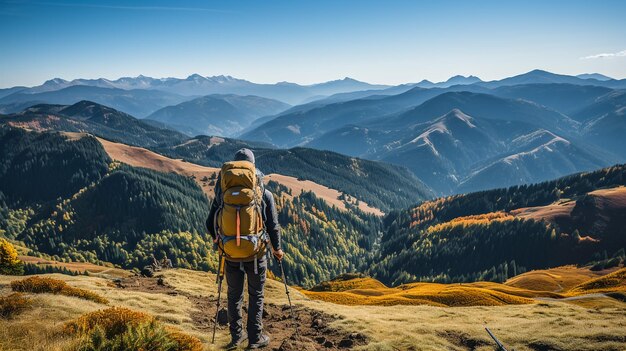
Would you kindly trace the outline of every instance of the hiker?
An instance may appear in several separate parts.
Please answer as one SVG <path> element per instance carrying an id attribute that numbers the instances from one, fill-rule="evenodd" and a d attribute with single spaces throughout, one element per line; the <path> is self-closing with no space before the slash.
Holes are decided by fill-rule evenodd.
<path id="1" fill-rule="evenodd" d="M 263 348 L 269 344 L 270 337 L 262 332 L 262 321 L 264 297 L 264 290 L 268 261 L 266 257 L 268 244 L 277 260 L 282 260 L 284 254 L 281 248 L 281 230 L 273 196 L 263 185 L 263 175 L 255 166 L 255 158 L 252 151 L 244 148 L 236 152 L 233 161 L 224 163 L 216 182 L 215 195 L 206 224 L 208 230 L 225 259 L 225 272 L 228 288 L 227 292 L 228 306 L 228 322 L 232 341 L 227 345 L 226 350 L 235 349 L 248 338 L 248 349 Z M 242 314 L 244 278 L 247 274 L 249 301 L 248 309 L 247 334 L 243 331 Z"/>

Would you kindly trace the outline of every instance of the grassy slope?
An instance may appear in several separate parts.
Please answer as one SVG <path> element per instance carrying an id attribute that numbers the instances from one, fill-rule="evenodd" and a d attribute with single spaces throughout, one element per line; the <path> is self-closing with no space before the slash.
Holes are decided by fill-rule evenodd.
<path id="1" fill-rule="evenodd" d="M 477 346 L 476 350 L 493 350 L 493 346 L 483 329 L 483 325 L 489 326 L 508 347 L 521 351 L 536 350 L 542 345 L 558 350 L 621 350 L 626 342 L 626 329 L 622 328 L 626 320 L 626 305 L 613 299 L 600 297 L 588 301 L 589 306 L 551 300 L 539 303 L 501 306 L 482 306 L 459 308 L 445 308 L 425 305 L 415 306 L 346 306 L 311 300 L 292 289 L 292 298 L 295 303 L 323 311 L 330 311 L 345 318 L 332 323 L 334 327 L 363 331 L 372 340 L 365 350 L 439 350 L 443 349 L 466 350 L 473 344 Z M 83 313 L 102 308 L 102 305 L 74 298 L 45 294 L 35 296 L 35 308 L 19 316 L 14 320 L 0 320 L 0 349 L 25 350 L 60 350 L 65 342 L 55 332 L 59 324 Z M 156 293 L 145 293 L 114 288 L 108 279 L 92 276 L 71 277 L 56 274 L 52 277 L 66 280 L 70 285 L 95 291 L 109 299 L 112 305 L 124 306 L 156 315 L 165 323 L 176 326 L 202 339 L 210 350 L 209 335 L 201 332 L 193 325 L 189 316 L 195 306 L 182 294 L 174 296 Z M 178 291 L 205 298 L 211 298 L 216 290 L 214 274 L 177 269 L 164 272 L 166 283 L 175 287 Z M 279 282 L 269 280 L 267 290 L 267 301 L 279 304 L 287 303 L 283 288 Z M 16 277 L 0 276 L 0 295 L 8 294 L 7 284 Z M 218 332 L 218 347 L 229 339 L 226 330 L 221 328 Z M 619 279 L 624 280 L 623 273 Z"/>
<path id="2" fill-rule="evenodd" d="M 166 157 L 146 149 L 113 142 L 98 138 L 107 153 L 111 158 L 128 164 L 135 167 L 143 167 L 162 172 L 172 172 L 187 176 L 195 176 L 196 181 L 210 198 L 214 196 L 213 191 L 215 187 L 206 182 L 201 181 L 205 177 L 209 178 L 215 173 L 219 173 L 219 168 L 203 166 L 192 163 Z M 318 197 L 323 199 L 332 206 L 332 204 L 343 210 L 347 209 L 343 201 L 338 200 L 341 192 L 316 183 L 311 181 L 299 180 L 293 177 L 277 174 L 271 174 L 266 176 L 266 181 L 273 180 L 291 189 L 293 194 L 298 194 L 302 191 L 313 191 Z M 379 215 L 384 214 L 378 209 L 371 206 L 364 202 L 360 202 L 359 207 L 363 212 Z"/>
<path id="3" fill-rule="evenodd" d="M 521 274 L 506 281 L 505 285 L 518 288 L 539 291 L 562 292 L 567 291 L 580 284 L 594 278 L 601 276 L 602 272 L 596 272 L 586 269 L 581 269 L 574 266 L 564 266 L 545 270 L 535 270 Z"/>
<path id="4" fill-rule="evenodd" d="M 490 282 L 480 282 L 457 284 L 419 283 L 410 283 L 391 288 L 372 278 L 360 277 L 349 279 L 337 279 L 322 283 L 310 290 L 301 290 L 302 293 L 311 298 L 346 305 L 425 305 L 454 307 L 463 306 L 496 306 L 534 303 L 533 298 L 554 298 L 558 299 L 587 294 L 601 294 L 613 292 L 626 292 L 626 268 L 616 268 L 599 272 L 592 271 L 587 268 L 577 268 L 573 266 L 564 266 L 550 269 L 527 272 L 510 279 L 503 284 Z"/>

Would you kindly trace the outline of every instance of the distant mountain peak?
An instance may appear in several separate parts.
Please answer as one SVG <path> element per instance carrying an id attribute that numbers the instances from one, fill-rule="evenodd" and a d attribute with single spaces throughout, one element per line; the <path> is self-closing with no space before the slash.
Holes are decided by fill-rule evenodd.
<path id="1" fill-rule="evenodd" d="M 580 74 L 575 76 L 582 79 L 594 79 L 600 81 L 605 81 L 614 80 L 614 78 L 602 74 L 596 73 L 586 73 L 584 74 Z"/>
<path id="2" fill-rule="evenodd" d="M 539 69 L 535 69 L 531 71 L 523 75 L 545 76 L 551 76 L 556 74 L 543 70 Z"/>
<path id="3" fill-rule="evenodd" d="M 479 80 L 481 79 L 477 77 L 472 75 L 466 76 L 460 75 L 456 75 L 451 77 L 445 82 L 447 82 L 457 80 L 462 80 L 460 79 L 469 80 Z"/>
<path id="4" fill-rule="evenodd" d="M 54 78 L 49 80 L 48 80 L 43 83 L 43 85 L 47 85 L 54 84 L 56 85 L 61 84 L 68 83 L 70 82 L 61 78 Z"/>
<path id="5" fill-rule="evenodd" d="M 473 123 L 473 118 L 457 108 L 455 108 L 437 120 L 443 123 L 454 123 L 459 121 L 471 128 L 477 127 Z"/>
<path id="6" fill-rule="evenodd" d="M 191 81 L 207 80 L 206 79 L 206 78 L 196 73 L 194 73 L 187 77 L 186 80 Z"/>

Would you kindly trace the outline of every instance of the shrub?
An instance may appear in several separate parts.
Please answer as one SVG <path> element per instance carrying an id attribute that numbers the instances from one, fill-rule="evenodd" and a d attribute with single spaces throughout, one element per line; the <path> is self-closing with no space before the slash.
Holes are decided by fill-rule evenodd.
<path id="1" fill-rule="evenodd" d="M 68 323 L 64 326 L 64 331 L 69 334 L 77 334 L 82 337 L 74 350 L 79 351 L 131 351 L 135 350 L 148 351 L 202 351 L 203 347 L 201 342 L 195 337 L 185 334 L 177 329 L 163 326 L 153 317 L 147 314 L 120 307 L 115 307 L 107 309 L 88 313 L 75 320 Z"/>
<path id="2" fill-rule="evenodd" d="M 120 307 L 114 307 L 103 310 L 100 310 L 88 313 L 73 321 L 69 322 L 64 326 L 64 330 L 68 333 L 73 334 L 84 334 L 89 333 L 98 327 L 102 328 L 106 332 L 105 336 L 108 338 L 124 333 L 129 326 L 135 326 L 142 323 L 154 321 L 154 317 L 144 313 Z"/>
<path id="3" fill-rule="evenodd" d="M 24 279 L 11 282 L 12 291 L 32 293 L 48 293 L 76 297 L 104 304 L 108 304 L 108 300 L 105 298 L 95 293 L 90 291 L 69 286 L 67 283 L 61 280 L 46 277 L 35 276 Z"/>
<path id="4" fill-rule="evenodd" d="M 5 296 L 0 297 L 0 317 L 5 318 L 9 318 L 14 316 L 20 313 L 25 310 L 31 306 L 31 300 L 25 297 L 20 293 L 12 293 L 11 295 Z"/>
<path id="5" fill-rule="evenodd" d="M 128 326 L 125 332 L 111 338 L 106 337 L 107 332 L 104 328 L 97 326 L 90 332 L 83 336 L 75 351 L 174 351 L 178 351 L 177 343 L 170 339 L 164 327 L 154 321 L 141 323 L 135 326 Z"/>
<path id="6" fill-rule="evenodd" d="M 204 348 L 200 340 L 177 329 L 172 327 L 168 327 L 167 329 L 170 339 L 176 342 L 178 346 L 176 350 L 179 351 L 203 351 Z"/>
<path id="7" fill-rule="evenodd" d="M 4 238 L 0 238 L 0 274 L 9 275 L 22 275 L 24 271 L 22 262 L 18 258 L 18 254 L 14 246 Z"/>

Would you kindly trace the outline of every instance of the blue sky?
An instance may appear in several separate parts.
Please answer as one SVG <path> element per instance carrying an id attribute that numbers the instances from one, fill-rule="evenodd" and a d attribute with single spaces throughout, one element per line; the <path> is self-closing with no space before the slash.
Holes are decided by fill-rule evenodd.
<path id="1" fill-rule="evenodd" d="M 457 74 L 476 75 L 485 80 L 498 79 L 538 68 L 565 74 L 596 72 L 626 79 L 626 1 L 249 1 L 77 1 L 67 0 L 17 1 L 0 0 L 0 87 L 37 85 L 50 78 L 59 77 L 66 79 L 103 77 L 113 79 L 123 76 L 185 77 L 193 73 L 208 75 L 224 74 L 259 82 L 289 81 L 308 84 L 347 76 L 374 83 L 398 84 L 426 79 L 440 81 Z"/>

